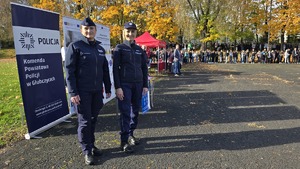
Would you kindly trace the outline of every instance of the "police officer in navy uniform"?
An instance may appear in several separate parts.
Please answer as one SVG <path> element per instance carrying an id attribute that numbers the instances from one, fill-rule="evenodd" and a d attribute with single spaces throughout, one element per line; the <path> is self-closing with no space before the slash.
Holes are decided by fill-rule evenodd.
<path id="1" fill-rule="evenodd" d="M 135 44 L 135 40 L 137 33 L 137 29 L 135 24 L 131 22 L 127 22 L 124 26 L 123 34 L 124 42 L 120 44 L 115 47 L 113 56 L 114 58 L 113 67 L 114 83 L 116 91 L 116 95 L 118 100 L 118 105 L 120 112 L 120 124 L 121 132 L 120 130 L 121 140 L 121 150 L 128 153 L 133 152 L 132 145 L 139 145 L 140 140 L 134 136 L 134 130 L 136 129 L 138 122 L 139 108 L 140 110 L 142 94 L 146 94 L 148 91 L 148 77 L 147 58 L 145 53 L 141 47 Z"/>
<path id="2" fill-rule="evenodd" d="M 98 156 L 101 155 L 101 151 L 95 145 L 95 137 L 94 135 L 97 118 L 99 112 L 103 106 L 103 82 L 105 86 L 106 98 L 111 97 L 111 83 L 109 75 L 108 61 L 105 56 L 105 51 L 98 41 L 95 40 L 96 31 L 96 24 L 88 17 L 83 20 L 80 27 L 81 34 L 86 38 L 70 44 L 66 53 L 65 63 L 67 84 L 69 93 L 71 98 L 71 102 L 77 105 L 78 113 L 78 138 L 81 145 L 84 156 L 85 163 L 91 166 L 94 162 L 94 156 Z"/>

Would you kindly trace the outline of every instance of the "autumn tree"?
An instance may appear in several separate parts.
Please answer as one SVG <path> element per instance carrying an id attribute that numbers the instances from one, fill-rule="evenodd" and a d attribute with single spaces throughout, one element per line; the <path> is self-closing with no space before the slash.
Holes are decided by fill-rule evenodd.
<path id="1" fill-rule="evenodd" d="M 257 43 L 261 42 L 265 43 L 270 42 L 278 43 L 278 38 L 283 45 L 284 41 L 284 36 L 295 37 L 300 33 L 300 27 L 298 26 L 300 22 L 300 0 L 185 0 L 187 1 L 179 0 L 2 0 L 1 13 L 0 41 L 12 41 L 11 15 L 7 16 L 10 11 L 9 1 L 16 2 L 60 13 L 63 16 L 73 17 L 80 20 L 89 15 L 96 23 L 100 23 L 109 27 L 111 32 L 111 43 L 114 44 L 122 42 L 122 30 L 125 22 L 132 21 L 138 25 L 139 35 L 148 30 L 156 38 L 170 42 L 190 42 L 196 39 L 203 44 L 203 49 L 206 48 L 207 42 L 213 42 L 217 41 L 241 43 L 254 41 L 254 35 Z"/>
<path id="2" fill-rule="evenodd" d="M 11 13 L 10 8 L 10 0 L 3 0 L 5 1 L 1 3 L 0 10 L 0 43 L 2 46 L 2 47 L 6 45 L 6 43 L 14 41 L 13 40 L 12 32 L 11 19 L 11 15 L 8 15 Z"/>
<path id="3" fill-rule="evenodd" d="M 176 42 L 177 39 L 178 27 L 175 23 L 174 19 L 175 13 L 175 8 L 171 2 L 171 0 L 162 0 L 160 1 L 152 0 L 150 4 L 149 8 L 146 6 L 145 13 L 146 15 L 145 20 L 146 24 L 146 28 L 149 30 L 150 34 L 156 35 L 156 39 L 157 38 L 161 40 L 164 40 L 172 42 Z M 148 10 L 151 9 L 147 13 L 147 8 Z M 152 5 L 152 10 L 151 8 Z"/>
<path id="4" fill-rule="evenodd" d="M 33 6 L 37 8 L 43 9 L 51 11 L 59 12 L 61 11 L 61 7 L 58 1 L 59 0 L 41 0 L 37 3 L 34 3 Z"/>
<path id="5" fill-rule="evenodd" d="M 0 43 L 2 46 L 3 47 L 13 47 L 13 37 L 12 22 L 11 11 L 11 7 L 10 2 L 20 3 L 22 4 L 29 5 L 30 1 L 28 0 L 1 0 L 0 11 Z"/>
<path id="6" fill-rule="evenodd" d="M 276 40 L 279 35 L 281 46 L 282 51 L 283 49 L 284 39 L 284 35 L 294 35 L 294 36 L 300 33 L 300 26 L 299 28 L 300 20 L 300 15 L 299 17 L 300 9 L 300 1 L 276 0 L 278 1 L 272 0 L 275 1 L 275 5 L 276 7 L 272 12 L 273 14 L 271 19 L 270 17 L 269 27 L 271 28 L 270 31 L 270 36 L 271 40 Z"/>
<path id="7" fill-rule="evenodd" d="M 253 26 L 251 22 L 249 22 L 252 12 L 252 0 L 230 0 L 225 4 L 223 5 L 221 11 L 220 10 L 220 15 L 217 19 L 215 24 L 217 29 L 219 33 L 219 39 L 224 39 L 225 36 L 225 42 L 232 42 L 234 43 L 234 47 L 236 47 L 237 43 L 241 44 L 242 49 L 245 41 L 247 42 L 252 41 L 254 37 L 253 30 Z"/>
<path id="8" fill-rule="evenodd" d="M 289 0 L 278 0 L 278 4 L 282 5 L 280 9 L 277 14 L 279 19 L 277 20 L 280 21 L 284 26 L 285 24 L 285 31 L 289 34 L 299 34 L 300 30 L 299 23 L 300 25 L 300 1 L 298 0 L 293 0 L 295 1 Z"/>
<path id="9" fill-rule="evenodd" d="M 256 7 L 253 13 L 255 13 L 251 19 L 252 24 L 256 26 L 258 34 L 264 35 L 263 42 L 271 42 L 278 43 L 277 39 L 280 39 L 281 49 L 283 49 L 284 40 L 284 36 L 294 35 L 295 36 L 300 33 L 299 25 L 300 21 L 300 15 L 299 17 L 300 7 L 300 1 L 298 0 L 293 1 L 289 0 L 257 0 L 253 3 Z"/>
<path id="10" fill-rule="evenodd" d="M 198 37 L 196 33 L 197 28 L 195 19 L 190 14 L 189 7 L 187 3 L 182 3 L 182 0 L 176 0 L 172 1 L 174 7 L 174 11 L 176 11 L 176 13 L 174 15 L 174 21 L 178 28 L 178 32 L 177 36 L 178 36 L 176 41 L 179 43 L 183 43 L 184 44 L 196 39 L 199 39 L 199 35 Z"/>
<path id="11" fill-rule="evenodd" d="M 190 8 L 188 16 L 189 15 L 194 17 L 192 18 L 196 21 L 197 31 L 200 36 L 200 39 L 203 44 L 202 49 L 206 49 L 207 42 L 211 42 L 217 39 L 218 37 L 218 32 L 214 28 L 214 24 L 218 16 L 221 9 L 222 5 L 225 2 L 222 0 L 187 0 L 186 3 L 188 3 L 189 8 Z"/>
<path id="12" fill-rule="evenodd" d="M 124 23 L 130 21 L 134 21 L 137 25 L 141 35 L 144 31 L 148 31 L 157 38 L 163 40 L 172 42 L 176 41 L 178 29 L 174 20 L 175 10 L 171 0 L 95 0 L 16 0 L 16 2 L 59 13 L 60 13 L 61 20 L 63 16 L 73 17 L 80 20 L 88 16 L 94 21 L 110 27 L 112 44 L 120 43 L 122 40 L 122 36 L 121 36 Z M 10 38 L 12 39 L 12 31 L 11 27 L 7 29 L 2 26 L 1 31 L 2 31 L 1 40 L 9 37 L 5 35 L 9 31 Z M 2 12 L 4 17 L 6 12 L 10 10 L 9 5 L 10 0 L 4 0 L 6 5 L 1 6 L 1 14 Z M 3 17 L 1 19 L 11 22 L 11 20 Z M 62 32 L 62 25 L 61 27 L 61 34 Z M 12 25 L 8 23 L 7 25 Z"/>
<path id="13" fill-rule="evenodd" d="M 139 34 L 143 33 L 144 31 L 148 31 L 157 38 L 162 40 L 171 41 L 175 40 L 178 29 L 174 23 L 173 18 L 175 12 L 170 0 L 163 0 L 159 1 L 153 0 L 138 0 L 122 1 L 114 0 L 116 1 L 109 0 L 111 1 L 99 1 L 97 4 L 98 8 L 101 8 L 101 10 L 95 11 L 95 15 L 100 16 L 99 19 L 100 23 L 104 24 L 109 26 L 111 30 L 111 36 L 112 42 L 119 43 L 122 41 L 121 31 L 125 22 L 132 21 L 137 24 L 139 30 Z"/>

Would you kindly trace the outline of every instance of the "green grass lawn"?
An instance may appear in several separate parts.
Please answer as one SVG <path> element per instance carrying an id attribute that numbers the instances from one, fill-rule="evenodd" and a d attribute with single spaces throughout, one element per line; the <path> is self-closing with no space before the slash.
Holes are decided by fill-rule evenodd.
<path id="1" fill-rule="evenodd" d="M 4 59 L 15 58 L 15 50 L 13 49 L 0 49 L 0 59 Z"/>
<path id="2" fill-rule="evenodd" d="M 0 53 L 0 68 L 0 127 L 0 148 L 10 144 L 23 138 L 24 138 L 24 135 L 27 131 L 25 117 L 23 119 L 24 113 L 22 105 L 22 99 L 19 82 L 17 67 L 16 60 L 14 59 L 6 59 L 15 57 L 11 55 L 14 54 L 14 50 L 2 50 L 1 48 Z"/>

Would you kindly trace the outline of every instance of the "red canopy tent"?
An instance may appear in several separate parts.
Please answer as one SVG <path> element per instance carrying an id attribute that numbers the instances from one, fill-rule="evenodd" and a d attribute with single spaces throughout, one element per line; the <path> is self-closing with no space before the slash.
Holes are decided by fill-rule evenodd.
<path id="1" fill-rule="evenodd" d="M 164 48 L 166 47 L 166 43 L 163 41 L 161 41 L 156 39 L 147 32 L 146 32 L 140 36 L 136 38 L 135 39 L 136 43 L 140 45 L 144 45 L 150 48 L 157 47 Z"/>
<path id="2" fill-rule="evenodd" d="M 149 32 L 146 32 L 140 36 L 136 38 L 135 39 L 136 43 L 141 46 L 144 45 L 149 48 L 159 47 L 158 48 L 159 51 L 159 48 L 164 48 L 166 47 L 166 43 L 163 41 L 155 39 L 153 36 L 151 36 Z M 165 68 L 166 67 L 166 63 L 161 61 L 159 61 L 158 60 L 157 65 L 158 72 L 162 71 L 164 67 Z M 151 64 L 152 66 L 152 63 Z"/>

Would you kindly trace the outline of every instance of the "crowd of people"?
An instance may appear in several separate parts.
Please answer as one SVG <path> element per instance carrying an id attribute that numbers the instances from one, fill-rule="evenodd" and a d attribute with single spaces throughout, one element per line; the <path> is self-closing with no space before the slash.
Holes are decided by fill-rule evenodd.
<path id="1" fill-rule="evenodd" d="M 265 64 L 271 64 L 275 63 L 279 64 L 284 63 L 289 64 L 291 63 L 296 64 L 300 64 L 300 50 L 297 48 L 282 50 L 269 50 L 265 49 L 261 50 L 252 49 L 240 50 L 221 50 L 223 49 L 215 50 L 206 49 L 208 50 L 181 49 L 179 47 L 177 44 L 175 48 L 171 48 L 160 50 L 159 52 L 154 50 L 149 53 L 149 51 L 147 51 L 150 63 L 155 63 L 159 60 L 167 62 L 167 67 L 168 71 L 175 74 L 175 76 L 180 75 L 180 68 L 182 64 L 189 63 L 199 62 L 206 63 L 226 63 L 224 64 L 230 63 L 234 64 L 238 63 L 247 64 L 254 64 L 258 63 Z"/>
<path id="2" fill-rule="evenodd" d="M 195 52 L 191 51 L 189 55 L 190 62 L 193 62 L 194 60 L 203 62 L 208 63 L 208 62 L 219 63 L 252 63 L 250 64 L 259 63 L 292 63 L 299 64 L 300 62 L 299 54 L 299 50 L 296 48 L 292 49 L 286 49 L 285 51 L 271 50 L 263 49 L 265 50 L 254 50 L 256 49 L 248 50 L 250 49 L 240 51 L 234 50 L 230 50 L 222 51 L 224 50 L 216 51 L 212 50 L 201 51 Z M 184 52 L 188 54 L 188 51 Z"/>

